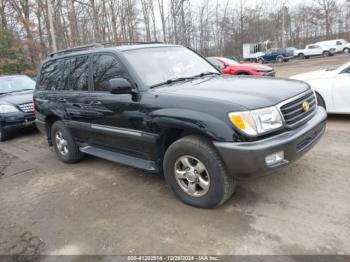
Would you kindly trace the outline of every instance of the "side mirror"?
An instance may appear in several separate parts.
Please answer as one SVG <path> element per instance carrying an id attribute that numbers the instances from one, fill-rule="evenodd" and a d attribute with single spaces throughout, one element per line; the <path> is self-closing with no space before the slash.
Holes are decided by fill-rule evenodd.
<path id="1" fill-rule="evenodd" d="M 110 89 L 110 93 L 113 94 L 133 94 L 134 92 L 134 91 L 130 82 L 127 80 L 123 78 L 114 78 L 109 80 Z"/>

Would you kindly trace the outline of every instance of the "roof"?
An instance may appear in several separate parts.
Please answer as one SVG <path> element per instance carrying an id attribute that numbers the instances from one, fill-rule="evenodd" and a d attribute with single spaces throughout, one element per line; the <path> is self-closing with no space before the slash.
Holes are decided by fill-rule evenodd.
<path id="1" fill-rule="evenodd" d="M 117 51 L 121 52 L 125 51 L 141 49 L 149 48 L 166 47 L 171 47 L 180 46 L 178 45 L 167 44 L 159 43 L 144 43 L 146 44 L 141 43 L 131 44 L 116 46 L 106 47 L 102 44 L 96 43 L 92 43 L 94 44 L 90 44 L 62 50 L 49 54 L 48 58 L 44 60 L 49 60 L 53 59 L 66 57 L 78 54 L 88 54 L 97 52 L 102 51 Z"/>

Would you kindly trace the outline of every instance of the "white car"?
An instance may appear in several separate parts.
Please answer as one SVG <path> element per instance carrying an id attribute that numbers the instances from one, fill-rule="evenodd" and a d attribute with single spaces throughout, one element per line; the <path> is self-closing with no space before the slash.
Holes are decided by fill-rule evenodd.
<path id="1" fill-rule="evenodd" d="M 341 52 L 345 53 L 349 53 L 350 51 L 350 43 L 343 39 L 334 39 L 336 40 L 332 40 L 324 41 L 316 43 L 317 44 L 323 45 L 327 46 L 331 48 L 335 48 L 337 53 L 341 53 Z"/>
<path id="2" fill-rule="evenodd" d="M 350 114 L 350 62 L 346 64 L 333 69 L 321 70 L 297 75 L 290 77 L 293 79 L 301 80 L 306 82 L 311 85 L 316 94 L 318 105 L 323 106 L 328 113 L 343 114 Z"/>
<path id="3" fill-rule="evenodd" d="M 336 49 L 325 45 L 316 44 L 306 45 L 305 49 L 300 49 L 294 50 L 294 56 L 295 56 L 301 59 L 308 58 L 312 56 L 332 56 L 336 53 Z"/>

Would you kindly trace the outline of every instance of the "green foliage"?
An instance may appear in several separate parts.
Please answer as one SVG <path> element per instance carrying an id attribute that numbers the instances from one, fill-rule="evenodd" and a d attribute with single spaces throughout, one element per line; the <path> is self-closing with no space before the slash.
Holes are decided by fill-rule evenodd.
<path id="1" fill-rule="evenodd" d="M 13 33 L 9 31 L 1 31 L 0 34 L 0 74 L 15 74 L 24 73 L 24 71 L 30 69 L 30 64 L 26 56 L 25 51 L 22 47 L 21 40 L 17 39 Z"/>

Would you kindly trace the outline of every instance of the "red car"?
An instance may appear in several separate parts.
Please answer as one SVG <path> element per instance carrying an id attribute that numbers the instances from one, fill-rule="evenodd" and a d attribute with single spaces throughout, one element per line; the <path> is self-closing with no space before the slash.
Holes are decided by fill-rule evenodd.
<path id="1" fill-rule="evenodd" d="M 228 58 L 222 57 L 208 57 L 207 60 L 213 64 L 216 67 L 223 73 L 225 74 L 238 75 L 243 75 L 266 76 L 275 76 L 275 72 L 274 69 L 268 66 L 263 65 L 255 63 L 244 63 L 242 64 L 234 60 Z"/>

